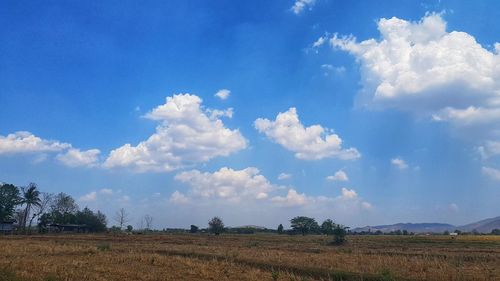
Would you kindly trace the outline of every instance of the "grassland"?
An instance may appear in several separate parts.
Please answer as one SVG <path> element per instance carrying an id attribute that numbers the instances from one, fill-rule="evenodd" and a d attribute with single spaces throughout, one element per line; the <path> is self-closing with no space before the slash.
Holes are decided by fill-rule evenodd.
<path id="1" fill-rule="evenodd" d="M 455 239 L 445 236 L 350 236 L 348 244 L 341 246 L 329 246 L 330 238 L 322 236 L 251 235 L 224 235 L 216 237 L 203 234 L 195 235 L 134 235 L 126 236 L 88 235 L 0 236 L 0 281 L 11 280 L 199 280 L 500 280 L 500 236 L 462 236 Z"/>

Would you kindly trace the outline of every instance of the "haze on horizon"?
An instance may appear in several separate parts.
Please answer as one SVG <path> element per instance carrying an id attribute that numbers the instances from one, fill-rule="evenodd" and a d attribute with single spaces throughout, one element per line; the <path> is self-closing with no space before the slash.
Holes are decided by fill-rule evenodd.
<path id="1" fill-rule="evenodd" d="M 146 213 L 154 217 L 154 228 L 205 226 L 209 218 L 220 215 L 228 226 L 259 225 L 273 228 L 297 215 L 313 216 L 319 221 L 329 218 L 346 225 L 359 226 L 405 222 L 443 222 L 458 225 L 500 215 L 500 23 L 500 5 L 495 1 L 396 1 L 343 3 L 331 0 L 284 0 L 276 1 L 179 1 L 102 3 L 33 2 L 28 6 L 13 0 L 0 3 L 0 167 L 0 181 L 22 186 L 34 181 L 42 191 L 70 193 L 82 207 L 102 210 L 110 218 L 119 207 L 127 209 L 135 226 Z"/>

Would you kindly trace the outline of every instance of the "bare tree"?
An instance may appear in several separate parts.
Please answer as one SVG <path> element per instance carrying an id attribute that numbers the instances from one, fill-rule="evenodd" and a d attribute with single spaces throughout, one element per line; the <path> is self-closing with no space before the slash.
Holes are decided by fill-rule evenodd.
<path id="1" fill-rule="evenodd" d="M 120 228 L 121 229 L 122 229 L 124 225 L 130 221 L 129 216 L 129 215 L 125 210 L 124 208 L 120 208 L 115 214 L 114 220 L 117 222 Z"/>
<path id="2" fill-rule="evenodd" d="M 54 198 L 54 195 L 50 193 L 45 192 L 41 192 L 39 197 L 40 199 L 40 204 L 36 206 L 34 206 L 34 213 L 29 223 L 29 227 L 31 230 L 32 221 L 33 221 L 35 217 L 39 217 L 45 213 L 48 210 L 52 203 Z"/>
<path id="3" fill-rule="evenodd" d="M 151 230 L 152 226 L 153 219 L 151 215 L 146 214 L 143 219 L 145 224 L 146 230 Z"/>

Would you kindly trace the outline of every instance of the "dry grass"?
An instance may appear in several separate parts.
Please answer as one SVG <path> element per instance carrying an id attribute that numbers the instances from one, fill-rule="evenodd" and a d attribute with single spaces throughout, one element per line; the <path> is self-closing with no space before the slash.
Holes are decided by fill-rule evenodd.
<path id="1" fill-rule="evenodd" d="M 211 236 L 209 235 L 184 235 L 89 236 L 79 235 L 51 236 L 0 236 L 0 275 L 6 276 L 14 272 L 18 279 L 12 276 L 1 280 L 200 280 L 486 280 L 500 280 L 500 236 L 461 236 L 454 240 L 446 236 L 351 236 L 347 245 L 339 247 L 327 245 L 330 239 L 322 236 L 235 235 Z"/>

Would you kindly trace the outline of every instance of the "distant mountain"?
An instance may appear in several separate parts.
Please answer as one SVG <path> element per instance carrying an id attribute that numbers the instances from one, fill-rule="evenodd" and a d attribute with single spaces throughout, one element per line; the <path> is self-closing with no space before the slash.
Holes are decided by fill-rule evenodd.
<path id="1" fill-rule="evenodd" d="M 475 230 L 481 233 L 488 233 L 492 231 L 494 229 L 500 229 L 500 216 L 498 217 L 483 220 L 473 223 L 458 227 L 459 230 L 464 231 L 470 232 Z"/>
<path id="2" fill-rule="evenodd" d="M 475 230 L 481 233 L 490 233 L 494 229 L 500 229 L 500 216 L 498 217 L 483 220 L 473 223 L 461 226 L 455 226 L 450 224 L 438 223 L 399 223 L 390 225 L 368 226 L 356 228 L 352 229 L 352 231 L 359 232 L 364 231 L 368 231 L 375 232 L 379 230 L 385 233 L 393 231 L 402 230 L 400 231 L 407 230 L 408 232 L 421 233 L 440 233 L 446 231 L 450 231 L 459 230 L 467 232 L 471 232 Z"/>
<path id="3" fill-rule="evenodd" d="M 375 232 L 379 230 L 385 233 L 388 232 L 400 230 L 402 231 L 405 230 L 409 232 L 420 233 L 431 232 L 435 233 L 447 231 L 453 231 L 457 227 L 449 224 L 437 223 L 399 223 L 397 224 L 389 225 L 369 226 L 358 228 L 352 230 L 356 232 L 367 231 Z"/>
<path id="4" fill-rule="evenodd" d="M 262 226 L 252 225 L 242 225 L 244 226 L 230 227 L 233 228 L 244 228 L 251 229 L 262 230 L 266 230 L 267 228 Z"/>

